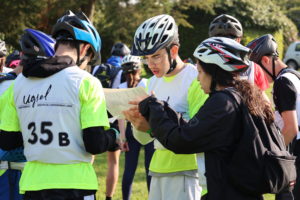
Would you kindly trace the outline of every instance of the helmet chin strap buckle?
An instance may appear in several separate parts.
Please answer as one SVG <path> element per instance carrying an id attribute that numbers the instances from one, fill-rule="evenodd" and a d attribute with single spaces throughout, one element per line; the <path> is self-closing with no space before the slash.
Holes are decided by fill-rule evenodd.
<path id="1" fill-rule="evenodd" d="M 165 74 L 169 74 L 173 71 L 174 71 L 177 65 L 177 63 L 175 59 L 172 61 L 171 55 L 170 52 L 170 48 L 171 50 L 170 46 L 168 49 L 168 47 L 166 48 L 167 52 L 170 65 L 170 67 L 167 73 Z"/>
<path id="2" fill-rule="evenodd" d="M 172 63 L 172 61 L 170 61 L 170 67 L 167 73 L 165 74 L 169 74 L 174 71 L 177 65 L 176 59 L 175 61 L 174 59 Z"/>

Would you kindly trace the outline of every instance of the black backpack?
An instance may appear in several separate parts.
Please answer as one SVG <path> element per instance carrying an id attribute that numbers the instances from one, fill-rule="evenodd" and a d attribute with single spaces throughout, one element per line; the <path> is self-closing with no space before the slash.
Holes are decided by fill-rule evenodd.
<path id="1" fill-rule="evenodd" d="M 259 195 L 267 193 L 271 193 L 276 194 L 283 190 L 287 189 L 292 190 L 295 183 L 296 178 L 295 157 L 290 154 L 287 150 L 282 135 L 274 123 L 268 124 L 261 118 L 251 115 L 246 105 L 241 100 L 241 95 L 236 91 L 231 89 L 223 91 L 233 98 L 238 104 L 241 109 L 242 115 L 242 124 L 243 129 L 231 159 L 228 163 L 228 177 L 231 184 L 241 191 L 250 195 Z"/>
<path id="2" fill-rule="evenodd" d="M 102 63 L 94 73 L 94 76 L 98 78 L 100 81 L 104 89 L 105 88 L 111 88 L 114 81 L 117 75 L 121 69 L 120 67 L 117 67 L 107 63 Z M 122 72 L 121 83 L 124 82 L 124 78 L 125 79 L 123 74 Z"/>

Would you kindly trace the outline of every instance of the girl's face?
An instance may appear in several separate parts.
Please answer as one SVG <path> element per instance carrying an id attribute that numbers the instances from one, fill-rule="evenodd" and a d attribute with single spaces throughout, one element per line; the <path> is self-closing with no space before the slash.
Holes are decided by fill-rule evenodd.
<path id="1" fill-rule="evenodd" d="M 202 67 L 198 61 L 197 62 L 198 76 L 198 80 L 200 83 L 201 87 L 206 94 L 209 94 L 211 92 L 210 89 L 211 84 L 212 80 L 212 79 L 211 75 L 210 75 L 204 71 Z"/>

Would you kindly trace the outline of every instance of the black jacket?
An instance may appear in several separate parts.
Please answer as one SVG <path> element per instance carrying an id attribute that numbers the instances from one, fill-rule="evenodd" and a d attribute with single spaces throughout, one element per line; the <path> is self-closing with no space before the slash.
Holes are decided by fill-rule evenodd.
<path id="1" fill-rule="evenodd" d="M 229 183 L 226 172 L 226 163 L 230 160 L 241 131 L 241 111 L 236 102 L 229 95 L 222 92 L 213 92 L 209 97 L 205 103 L 194 117 L 188 122 L 186 122 L 172 110 L 168 106 L 165 102 L 160 102 L 154 97 L 150 97 L 146 99 L 139 104 L 140 113 L 149 121 L 152 131 L 153 136 L 159 140 L 167 149 L 179 154 L 187 154 L 205 152 L 205 161 L 208 192 L 207 199 L 210 200 L 257 200 L 263 197 L 250 197 L 240 192 Z"/>
<path id="2" fill-rule="evenodd" d="M 23 75 L 26 77 L 35 77 L 44 78 L 52 75 L 64 69 L 75 65 L 74 61 L 68 56 L 61 56 L 55 57 L 49 59 L 37 60 L 28 60 L 22 62 L 23 68 Z M 92 154 L 96 154 L 104 152 L 111 148 L 115 146 L 115 142 L 116 136 L 114 131 L 110 129 L 106 131 L 101 127 L 90 127 L 83 130 L 83 139 L 86 151 Z M 13 132 L 1 131 L 0 136 L 0 148 L 4 150 L 11 150 L 21 146 L 23 146 L 23 141 L 21 132 Z"/>

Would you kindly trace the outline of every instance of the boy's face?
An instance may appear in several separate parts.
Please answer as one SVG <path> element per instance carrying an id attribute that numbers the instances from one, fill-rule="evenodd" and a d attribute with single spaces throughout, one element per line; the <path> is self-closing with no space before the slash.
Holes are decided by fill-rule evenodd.
<path id="1" fill-rule="evenodd" d="M 170 68 L 170 64 L 167 51 L 165 48 L 157 51 L 153 54 L 145 56 L 145 59 L 147 63 L 149 68 L 155 76 L 159 78 L 165 76 L 169 70 Z"/>

